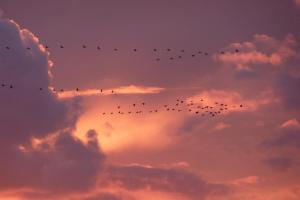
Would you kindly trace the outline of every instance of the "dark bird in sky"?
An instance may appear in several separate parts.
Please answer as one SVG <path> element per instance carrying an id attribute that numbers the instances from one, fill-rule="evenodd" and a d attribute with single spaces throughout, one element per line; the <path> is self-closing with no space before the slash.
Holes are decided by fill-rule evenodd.
<path id="1" fill-rule="evenodd" d="M 154 52 L 158 51 L 156 50 L 158 49 L 153 49 Z"/>
<path id="2" fill-rule="evenodd" d="M 28 47 L 27 46 L 27 50 L 30 50 L 32 48 Z"/>
<path id="3" fill-rule="evenodd" d="M 100 89 L 101 94 L 103 91 L 103 89 Z"/>
<path id="4" fill-rule="evenodd" d="M 194 53 L 193 55 L 192 53 L 192 57 L 195 57 Z"/>
<path id="5" fill-rule="evenodd" d="M 243 107 L 242 103 L 240 106 L 241 107 Z"/>
<path id="6" fill-rule="evenodd" d="M 10 85 L 10 89 L 14 88 L 13 87 L 13 85 Z"/>
<path id="7" fill-rule="evenodd" d="M 137 104 L 133 104 L 134 108 L 136 105 Z"/>
<path id="8" fill-rule="evenodd" d="M 145 102 L 142 102 L 143 107 L 145 104 Z"/>
<path id="9" fill-rule="evenodd" d="M 65 47 L 62 45 L 60 45 L 61 50 L 63 48 Z"/>
<path id="10" fill-rule="evenodd" d="M 2 87 L 5 87 L 5 84 L 1 84 Z"/>
<path id="11" fill-rule="evenodd" d="M 168 47 L 167 51 L 171 51 L 170 47 L 169 49 Z"/>
<path id="12" fill-rule="evenodd" d="M 48 49 L 50 47 L 47 45 L 45 45 L 45 49 Z"/>
<path id="13" fill-rule="evenodd" d="M 134 49 L 132 50 L 136 52 L 137 50 L 138 49 Z"/>
<path id="14" fill-rule="evenodd" d="M 76 88 L 77 93 L 79 90 L 79 88 Z"/>
<path id="15" fill-rule="evenodd" d="M 97 50 L 101 50 L 102 49 L 98 46 L 97 45 Z"/>
<path id="16" fill-rule="evenodd" d="M 10 47 L 8 46 L 4 47 L 8 50 L 10 50 Z"/>
<path id="17" fill-rule="evenodd" d="M 202 51 L 198 51 L 198 54 L 202 54 Z"/>
<path id="18" fill-rule="evenodd" d="M 39 88 L 40 91 L 44 90 L 42 89 L 44 88 Z"/>
<path id="19" fill-rule="evenodd" d="M 171 57 L 170 56 L 170 60 L 173 60 L 175 58 Z"/>
<path id="20" fill-rule="evenodd" d="M 82 48 L 87 48 L 87 46 L 86 45 L 82 45 Z"/>
<path id="21" fill-rule="evenodd" d="M 240 51 L 237 49 L 235 49 L 235 52 L 238 53 Z"/>
<path id="22" fill-rule="evenodd" d="M 118 109 L 120 109 L 120 106 L 117 106 Z"/>
<path id="23" fill-rule="evenodd" d="M 118 49 L 116 48 L 114 48 L 114 51 L 118 51 Z"/>
<path id="24" fill-rule="evenodd" d="M 179 55 L 178 57 L 179 59 L 183 57 Z"/>
<path id="25" fill-rule="evenodd" d="M 156 58 L 156 61 L 160 61 L 160 58 Z"/>
<path id="26" fill-rule="evenodd" d="M 186 51 L 183 49 L 180 51 L 183 53 Z"/>

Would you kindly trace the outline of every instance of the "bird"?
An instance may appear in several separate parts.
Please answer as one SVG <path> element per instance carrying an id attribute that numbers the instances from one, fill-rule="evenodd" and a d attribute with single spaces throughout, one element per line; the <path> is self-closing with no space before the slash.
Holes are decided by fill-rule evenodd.
<path id="1" fill-rule="evenodd" d="M 47 45 L 45 45 L 45 49 L 48 49 L 50 47 Z"/>
<path id="2" fill-rule="evenodd" d="M 132 50 L 136 52 L 137 50 L 138 49 L 134 49 Z"/>
<path id="3" fill-rule="evenodd" d="M 137 104 L 133 104 L 134 108 L 136 105 Z"/>
<path id="4" fill-rule="evenodd" d="M 98 46 L 97 45 L 97 50 L 101 50 L 102 49 Z"/>
<path id="5" fill-rule="evenodd" d="M 104 113 L 101 114 L 105 115 L 105 111 Z"/>
<path id="6" fill-rule="evenodd" d="M 4 47 L 8 50 L 10 50 L 10 47 L 8 46 Z"/>
<path id="7" fill-rule="evenodd" d="M 168 47 L 167 51 L 171 51 L 170 47 L 169 49 Z"/>
<path id="8" fill-rule="evenodd" d="M 113 89 L 111 92 L 112 93 L 114 93 Z"/>
<path id="9" fill-rule="evenodd" d="M 207 52 L 204 53 L 207 57 L 208 53 Z"/>
<path id="10" fill-rule="evenodd" d="M 77 93 L 79 90 L 79 88 L 76 88 Z"/>
<path id="11" fill-rule="evenodd" d="M 243 107 L 242 103 L 240 106 L 241 107 Z"/>
<path id="12" fill-rule="evenodd" d="M 145 102 L 142 102 L 143 107 L 145 104 Z"/>
<path id="13" fill-rule="evenodd" d="M 87 46 L 86 45 L 82 45 L 82 48 L 87 48 Z"/>
<path id="14" fill-rule="evenodd" d="M 179 59 L 183 57 L 182 56 L 178 56 Z"/>
<path id="15" fill-rule="evenodd" d="M 112 115 L 113 113 L 114 112 L 109 113 Z"/>
<path id="16" fill-rule="evenodd" d="M 59 91 L 63 92 L 65 90 L 62 89 Z"/>
<path id="17" fill-rule="evenodd" d="M 240 51 L 237 49 L 235 49 L 235 52 L 238 53 Z"/>
<path id="18" fill-rule="evenodd" d="M 160 61 L 160 58 L 156 58 L 156 61 Z"/>
<path id="19" fill-rule="evenodd" d="M 118 51 L 118 49 L 116 48 L 114 48 L 114 51 Z"/>
<path id="20" fill-rule="evenodd" d="M 155 52 L 158 50 L 156 48 L 152 50 Z"/>
<path id="21" fill-rule="evenodd" d="M 13 87 L 13 85 L 10 85 L 10 89 L 14 88 Z"/>
<path id="22" fill-rule="evenodd" d="M 120 109 L 120 106 L 117 106 L 118 109 Z"/>
<path id="23" fill-rule="evenodd" d="M 202 54 L 202 51 L 198 51 L 198 54 Z"/>
<path id="24" fill-rule="evenodd" d="M 32 48 L 28 47 L 27 46 L 27 50 L 30 50 Z"/>
<path id="25" fill-rule="evenodd" d="M 170 60 L 173 60 L 175 58 L 171 57 L 170 56 Z"/>
<path id="26" fill-rule="evenodd" d="M 40 91 L 44 90 L 42 89 L 44 88 L 39 88 Z"/>
<path id="27" fill-rule="evenodd" d="M 61 50 L 63 48 L 65 47 L 62 45 L 60 45 Z"/>
<path id="28" fill-rule="evenodd" d="M 5 84 L 1 84 L 2 87 L 5 87 Z"/>
<path id="29" fill-rule="evenodd" d="M 193 55 L 192 53 L 192 57 L 195 57 L 194 53 Z"/>
<path id="30" fill-rule="evenodd" d="M 183 48 L 181 51 L 182 53 L 186 51 L 184 50 Z"/>
<path id="31" fill-rule="evenodd" d="M 100 89 L 101 94 L 103 91 L 103 89 Z"/>

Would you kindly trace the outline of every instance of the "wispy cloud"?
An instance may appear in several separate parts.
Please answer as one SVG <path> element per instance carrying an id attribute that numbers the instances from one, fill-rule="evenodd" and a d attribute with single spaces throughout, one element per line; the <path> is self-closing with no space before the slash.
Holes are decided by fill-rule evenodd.
<path id="1" fill-rule="evenodd" d="M 115 88 L 107 89 L 87 89 L 79 90 L 81 89 L 75 90 L 68 90 L 61 92 L 56 93 L 58 94 L 59 98 L 72 98 L 78 96 L 86 96 L 105 95 L 124 94 L 154 94 L 162 92 L 162 91 L 166 89 L 159 87 L 150 87 L 142 86 L 131 85 L 127 86 L 123 86 Z"/>

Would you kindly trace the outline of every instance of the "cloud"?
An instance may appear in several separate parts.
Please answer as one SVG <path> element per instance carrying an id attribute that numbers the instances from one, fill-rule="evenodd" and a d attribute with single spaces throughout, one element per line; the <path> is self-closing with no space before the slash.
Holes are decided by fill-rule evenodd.
<path id="1" fill-rule="evenodd" d="M 242 178 L 231 181 L 230 183 L 236 185 L 252 184 L 256 184 L 259 180 L 259 177 L 257 176 L 249 176 Z"/>
<path id="2" fill-rule="evenodd" d="M 263 160 L 264 163 L 273 169 L 277 171 L 285 171 L 291 167 L 294 163 L 294 160 L 292 158 L 286 157 L 274 157 L 270 158 Z"/>
<path id="3" fill-rule="evenodd" d="M 62 92 L 58 92 L 58 96 L 61 98 L 72 98 L 78 96 L 86 96 L 105 95 L 124 94 L 154 94 L 162 92 L 164 89 L 165 88 L 155 87 L 151 87 L 139 86 L 131 85 L 129 86 L 125 86 L 109 89 L 104 90 L 100 89 L 86 89 L 77 91 L 75 90 L 71 90 Z"/>
<path id="4" fill-rule="evenodd" d="M 299 6 L 300 6 L 300 0 L 293 0 L 296 5 Z"/>
<path id="5" fill-rule="evenodd" d="M 0 51 L 0 81 L 6 85 L 0 88 L 1 99 L 0 100 L 1 109 L 0 118 L 1 122 L 0 127 L 1 132 L 0 137 L 0 190 L 9 189 L 31 188 L 37 191 L 40 190 L 57 194 L 62 193 L 88 191 L 95 183 L 98 172 L 102 168 L 105 157 L 101 152 L 96 137 L 96 133 L 92 130 L 87 133 L 87 138 L 88 142 L 84 144 L 73 136 L 73 132 L 77 121 L 82 111 L 80 104 L 80 99 L 76 98 L 68 101 L 58 99 L 56 95 L 49 90 L 44 90 L 42 93 L 36 92 L 39 87 L 48 88 L 51 80 L 51 72 L 52 62 L 49 58 L 49 54 L 40 44 L 38 38 L 33 35 L 29 30 L 21 29 L 17 23 L 11 20 L 0 19 L 0 43 L 11 47 L 12 48 Z M 12 90 L 7 86 L 13 84 Z M 26 50 L 28 46 L 32 49 L 30 51 Z"/>
<path id="6" fill-rule="evenodd" d="M 270 148 L 273 147 L 293 147 L 300 148 L 300 128 L 297 123 L 294 122 L 296 121 L 290 120 L 281 125 L 281 129 L 279 130 L 274 134 L 270 137 L 265 139 L 261 144 L 264 147 Z"/>
<path id="7" fill-rule="evenodd" d="M 296 128 L 300 128 L 300 123 L 296 120 L 298 119 L 293 118 L 295 119 L 291 119 L 285 122 L 280 125 L 281 128 L 292 128 L 292 127 Z"/>
<path id="8" fill-rule="evenodd" d="M 277 66 L 281 65 L 291 58 L 297 56 L 296 52 L 295 47 L 297 43 L 293 35 L 287 35 L 284 40 L 280 41 L 270 36 L 261 34 L 255 34 L 252 41 L 248 42 L 238 43 L 233 43 L 227 47 L 229 52 L 222 54 L 215 55 L 214 58 L 215 60 L 228 65 L 233 65 L 237 70 L 241 70 L 252 71 L 254 67 L 261 65 L 266 65 Z M 234 51 L 235 49 L 239 49 L 239 53 L 228 53 Z"/>
<path id="9" fill-rule="evenodd" d="M 219 131 L 224 129 L 229 128 L 232 126 L 223 122 L 220 122 L 215 125 L 214 130 L 215 130 Z"/>
<path id="10" fill-rule="evenodd" d="M 226 195 L 230 190 L 226 185 L 210 183 L 204 180 L 192 173 L 182 169 L 174 168 L 160 168 L 148 166 L 136 165 L 131 165 L 129 166 L 115 167 L 111 167 L 108 172 L 109 176 L 108 181 L 101 184 L 105 185 L 110 184 L 115 184 L 124 188 L 134 191 L 143 189 L 147 188 L 154 191 L 158 191 L 170 193 L 175 193 L 185 195 L 192 199 L 204 199 L 210 195 Z"/>
<path id="11" fill-rule="evenodd" d="M 192 101 L 195 103 L 212 106 L 216 106 L 216 101 L 218 105 L 222 104 L 220 103 L 228 105 L 228 110 L 224 113 L 237 112 L 248 111 L 252 111 L 256 110 L 259 106 L 268 104 L 274 101 L 275 100 L 271 98 L 271 92 L 263 92 L 258 99 L 249 99 L 243 98 L 241 94 L 235 91 L 217 90 L 211 89 L 213 90 L 210 90 L 204 91 L 198 94 L 187 99 L 187 101 Z M 242 105 L 242 107 L 239 106 Z"/>

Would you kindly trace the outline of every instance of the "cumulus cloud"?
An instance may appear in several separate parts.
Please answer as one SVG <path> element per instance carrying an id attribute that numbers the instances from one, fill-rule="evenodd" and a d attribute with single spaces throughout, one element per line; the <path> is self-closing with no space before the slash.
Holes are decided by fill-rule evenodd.
<path id="1" fill-rule="evenodd" d="M 266 65 L 277 66 L 281 65 L 286 62 L 289 58 L 297 56 L 297 53 L 295 49 L 297 43 L 293 35 L 288 35 L 281 41 L 274 38 L 270 36 L 262 34 L 255 34 L 252 41 L 239 43 L 233 43 L 226 48 L 231 52 L 235 50 L 235 49 L 239 49 L 240 52 L 236 53 L 227 53 L 223 54 L 215 55 L 215 60 L 228 65 L 233 65 L 238 70 L 242 70 L 251 71 L 255 67 L 261 65 Z"/>
<path id="2" fill-rule="evenodd" d="M 29 187 L 38 190 L 51 191 L 57 193 L 65 193 L 75 191 L 84 191 L 90 189 L 95 183 L 98 172 L 101 168 L 105 156 L 100 151 L 95 132 L 91 131 L 87 132 L 88 143 L 84 144 L 75 138 L 72 134 L 81 111 L 80 103 L 79 99 L 74 99 L 70 101 L 65 101 L 61 100 L 49 90 L 44 90 L 42 93 L 36 92 L 39 87 L 48 88 L 51 80 L 51 72 L 52 62 L 49 58 L 49 54 L 40 44 L 38 38 L 33 35 L 29 30 L 21 29 L 18 24 L 11 20 L 0 19 L 0 43 L 9 46 L 11 49 L 2 49 L 0 52 L 0 79 L 1 83 L 6 85 L 0 89 L 1 98 L 0 101 L 1 109 L 0 118 L 1 122 L 0 127 L 1 132 L 0 137 L 0 190 Z M 30 51 L 26 50 L 28 46 L 32 49 Z M 11 84 L 14 88 L 9 88 Z M 40 141 L 35 144 L 34 141 Z"/>

